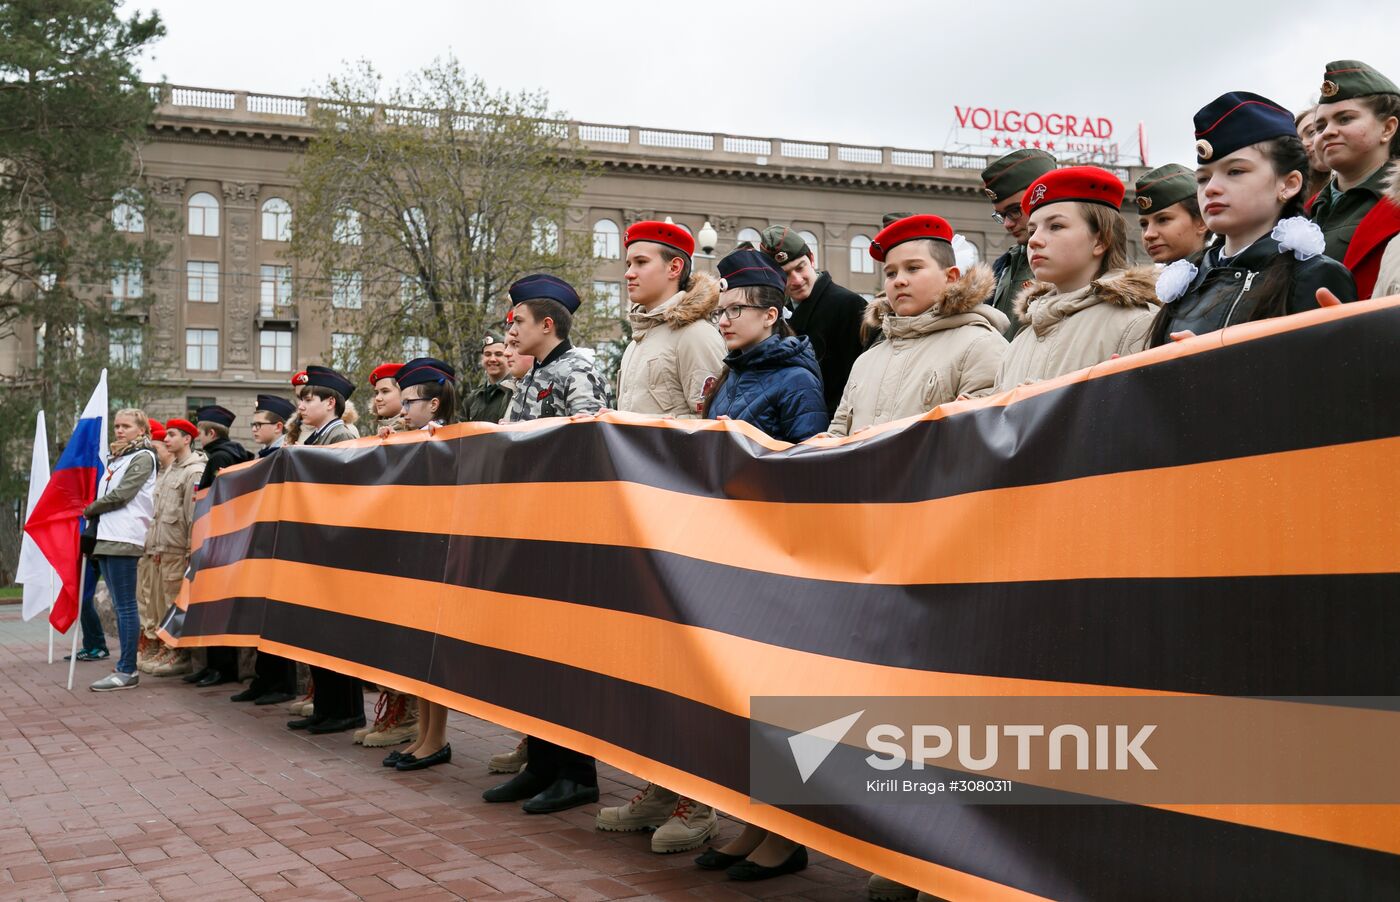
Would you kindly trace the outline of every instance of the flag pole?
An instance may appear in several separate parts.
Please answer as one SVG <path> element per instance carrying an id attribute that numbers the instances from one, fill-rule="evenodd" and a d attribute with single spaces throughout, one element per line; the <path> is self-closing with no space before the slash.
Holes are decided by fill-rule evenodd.
<path id="1" fill-rule="evenodd" d="M 49 622 L 48 639 L 48 664 L 53 664 L 55 630 L 51 622 Z M 49 597 L 52 598 L 56 596 L 53 579 L 57 572 L 51 569 L 48 577 L 49 587 Z"/>
<path id="2" fill-rule="evenodd" d="M 85 589 L 86 578 L 88 569 L 86 562 L 80 556 L 80 577 L 78 589 L 79 619 L 69 628 L 73 630 L 72 645 L 67 684 L 67 689 L 71 692 L 73 688 L 74 674 L 78 650 L 78 634 L 81 629 L 81 611 Z"/>

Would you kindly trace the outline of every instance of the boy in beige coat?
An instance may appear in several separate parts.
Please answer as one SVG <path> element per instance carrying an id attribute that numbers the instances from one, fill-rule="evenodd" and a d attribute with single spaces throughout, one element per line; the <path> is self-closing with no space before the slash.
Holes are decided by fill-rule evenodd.
<path id="1" fill-rule="evenodd" d="M 1007 316 L 982 302 L 993 295 L 997 281 L 990 267 L 977 263 L 965 275 L 957 268 L 952 246 L 953 230 L 945 220 L 931 214 L 902 218 L 883 229 L 871 244 L 870 255 L 884 266 L 884 295 L 867 307 L 866 323 L 885 337 L 856 360 L 829 430 L 832 435 L 849 435 L 866 427 L 921 414 L 964 395 L 977 398 L 990 392 L 1008 343 L 1002 336 L 1008 325 Z"/>

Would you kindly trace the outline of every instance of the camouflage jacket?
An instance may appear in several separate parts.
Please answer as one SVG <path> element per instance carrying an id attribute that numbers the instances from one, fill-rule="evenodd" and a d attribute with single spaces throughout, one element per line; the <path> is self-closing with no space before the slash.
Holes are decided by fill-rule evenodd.
<path id="1" fill-rule="evenodd" d="M 612 404 L 610 387 L 606 379 L 589 357 L 566 342 L 560 345 L 517 383 L 509 409 L 508 422 L 516 422 L 584 413 L 593 413 Z"/>

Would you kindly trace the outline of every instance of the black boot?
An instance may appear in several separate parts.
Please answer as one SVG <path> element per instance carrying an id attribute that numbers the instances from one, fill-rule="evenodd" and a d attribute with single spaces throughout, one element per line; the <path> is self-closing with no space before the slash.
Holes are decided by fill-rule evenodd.
<path id="1" fill-rule="evenodd" d="M 515 802 L 531 798 L 551 786 L 551 781 L 526 769 L 517 774 L 508 781 L 483 792 L 483 799 L 488 802 Z"/>

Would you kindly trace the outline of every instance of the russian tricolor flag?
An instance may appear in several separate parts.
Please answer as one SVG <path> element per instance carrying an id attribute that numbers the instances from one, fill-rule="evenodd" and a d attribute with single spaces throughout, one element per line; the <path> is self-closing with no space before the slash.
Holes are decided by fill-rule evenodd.
<path id="1" fill-rule="evenodd" d="M 50 623 L 58 630 L 65 633 L 78 617 L 80 576 L 82 567 L 80 548 L 80 514 L 96 497 L 98 479 L 105 468 L 107 457 L 107 373 L 104 369 L 94 392 L 83 411 L 48 483 L 25 523 L 24 529 L 62 579 L 62 587 L 50 613 Z"/>

